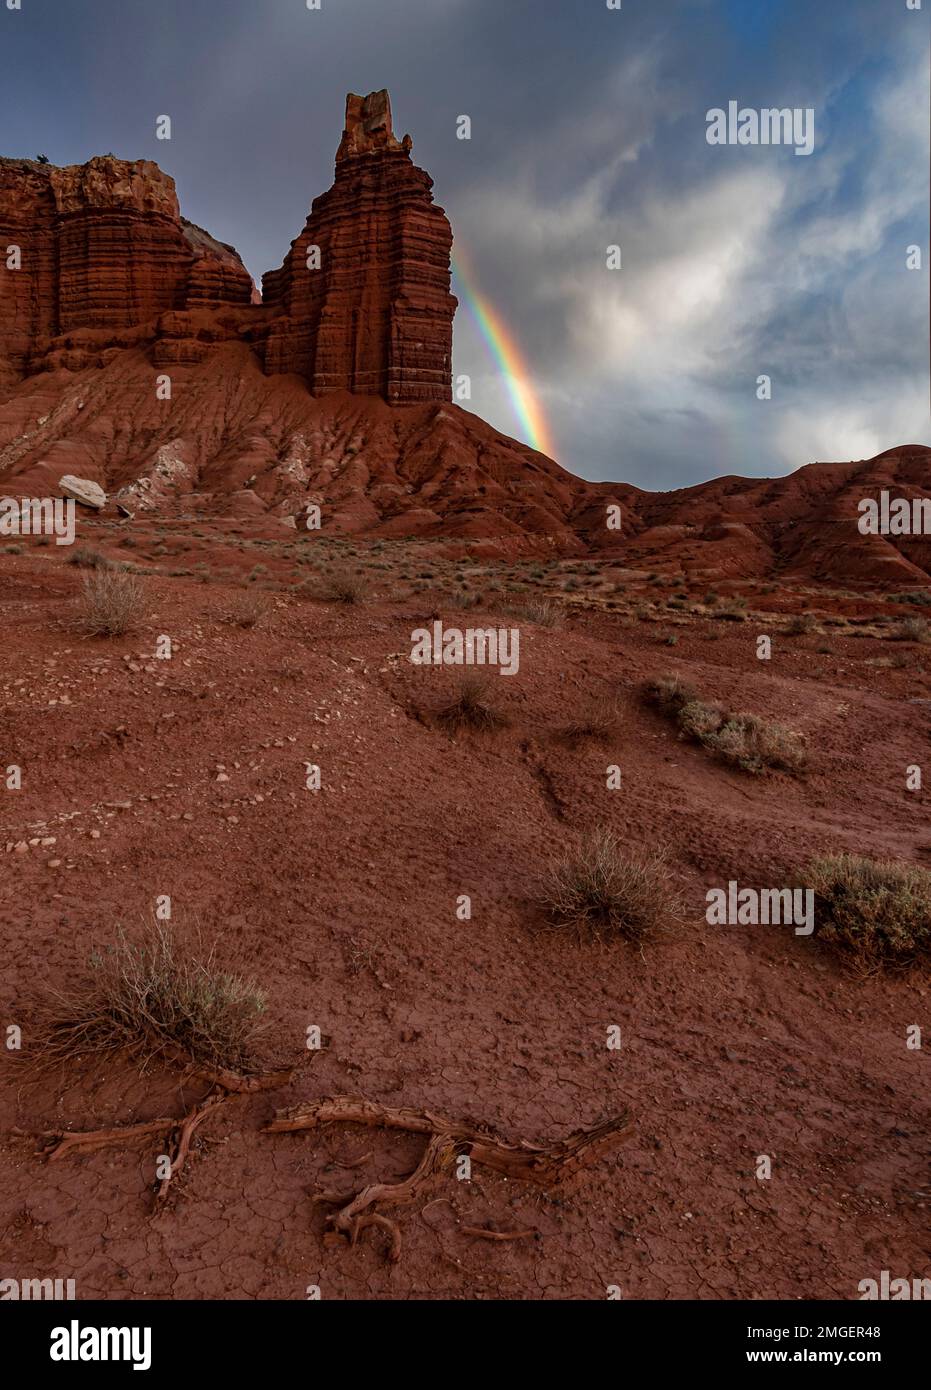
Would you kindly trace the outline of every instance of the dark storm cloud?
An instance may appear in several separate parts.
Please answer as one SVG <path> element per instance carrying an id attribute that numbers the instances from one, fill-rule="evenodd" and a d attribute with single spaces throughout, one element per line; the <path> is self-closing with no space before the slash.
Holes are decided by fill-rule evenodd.
<path id="1" fill-rule="evenodd" d="M 398 128 L 413 133 L 415 159 L 429 170 L 482 288 L 520 341 L 566 465 L 591 477 L 621 477 L 651 488 L 684 485 L 721 472 L 784 472 L 817 457 L 859 457 L 902 441 L 928 440 L 927 273 L 905 269 L 906 246 L 921 242 L 927 268 L 928 15 L 892 0 L 626 0 L 618 13 L 595 0 L 328 0 L 318 13 L 293 0 L 23 0 L 23 12 L 0 11 L 0 66 L 4 95 L 3 154 L 47 153 L 58 164 L 106 151 L 155 159 L 176 178 L 185 214 L 237 248 L 256 277 L 278 263 L 302 225 L 310 199 L 329 185 L 346 91 L 390 87 Z M 809 158 L 783 148 L 712 148 L 705 139 L 705 112 L 734 99 L 742 105 L 815 108 L 816 147 Z M 473 376 L 473 409 L 516 432 L 504 385 L 467 312 L 457 317 L 455 369 Z M 154 139 L 155 116 L 173 118 L 172 142 Z M 621 244 L 623 270 L 606 270 L 606 247 Z M 455 139 L 456 116 L 472 117 L 472 141 Z M 756 378 L 772 376 L 773 401 L 756 400 Z"/>

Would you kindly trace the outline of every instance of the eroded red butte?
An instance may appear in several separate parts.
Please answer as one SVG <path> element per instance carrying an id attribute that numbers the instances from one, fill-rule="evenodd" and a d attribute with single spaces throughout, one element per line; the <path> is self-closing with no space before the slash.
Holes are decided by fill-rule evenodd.
<path id="1" fill-rule="evenodd" d="M 19 265 L 4 271 L 0 299 L 0 357 L 20 374 L 62 365 L 75 369 L 98 363 L 90 348 L 130 345 L 125 332 L 153 322 L 164 312 L 250 304 L 254 285 L 235 252 L 180 216 L 174 181 L 149 160 L 126 161 L 110 155 L 62 168 L 32 160 L 0 159 L 0 248 L 9 266 L 11 252 L 18 248 Z"/>

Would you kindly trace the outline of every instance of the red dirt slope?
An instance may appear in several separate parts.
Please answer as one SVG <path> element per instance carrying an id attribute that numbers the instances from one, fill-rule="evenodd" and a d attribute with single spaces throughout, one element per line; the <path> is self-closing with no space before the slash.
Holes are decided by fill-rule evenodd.
<path id="1" fill-rule="evenodd" d="M 819 580 L 839 585 L 910 588 L 925 586 L 931 575 L 931 537 L 863 535 L 858 531 L 858 503 L 885 490 L 898 497 L 931 497 L 931 448 L 905 445 L 864 462 L 811 464 L 779 479 L 722 478 L 682 490 L 652 495 L 624 483 L 590 484 L 451 403 L 389 408 L 380 398 L 341 393 L 316 399 L 297 376 L 266 376 L 248 345 L 252 309 L 163 315 L 163 335 L 155 345 L 108 351 L 106 366 L 75 372 L 61 370 L 30 377 L 0 395 L 0 494 L 19 496 L 57 495 L 57 480 L 66 473 L 93 479 L 112 495 L 128 487 L 127 505 L 169 518 L 200 511 L 215 516 L 264 517 L 303 524 L 308 502 L 320 505 L 323 531 L 371 536 L 494 537 L 521 549 L 579 551 L 583 545 L 624 556 L 631 565 L 721 579 Z M 166 370 L 171 376 L 172 400 L 156 399 L 156 378 Z M 608 528 L 608 506 L 621 504 L 621 531 Z"/>
<path id="2" fill-rule="evenodd" d="M 23 765 L 23 789 L 0 792 L 0 1019 L 21 1025 L 28 1056 L 34 987 L 74 980 L 94 950 L 151 913 L 156 894 L 172 894 L 175 920 L 219 933 L 223 963 L 246 965 L 271 996 L 267 1062 L 293 1059 L 314 1023 L 331 1042 L 288 1088 L 237 1102 L 202 1131 L 165 1208 L 151 1216 L 152 1145 L 43 1162 L 11 1129 L 92 1128 L 181 1112 L 203 1089 L 91 1057 L 24 1089 L 20 1057 L 2 1052 L 0 1254 L 6 1276 L 75 1276 L 79 1298 L 302 1297 L 312 1283 L 328 1298 L 602 1298 L 613 1283 L 629 1298 L 856 1298 L 860 1279 L 923 1272 L 927 1232 L 928 1052 L 907 1050 L 906 1029 L 927 1019 L 928 983 L 920 974 L 853 981 L 819 943 L 773 927 L 708 927 L 703 896 L 712 884 L 795 884 L 813 853 L 849 849 L 928 862 L 925 792 L 905 791 L 905 765 L 928 760 L 927 676 L 915 674 L 921 648 L 890 666 L 887 643 L 844 628 L 825 639 L 777 640 L 772 663 L 757 661 L 755 636 L 773 617 L 735 624 L 676 615 L 674 667 L 703 691 L 788 724 L 807 739 L 811 765 L 803 779 L 745 777 L 679 741 L 637 694 L 643 679 L 674 664 L 662 629 L 629 613 L 570 612 L 562 630 L 524 625 L 520 674 L 494 684 L 511 723 L 497 735 L 451 739 L 417 717 L 447 690 L 449 674 L 407 663 L 411 631 L 437 611 L 462 626 L 472 618 L 430 591 L 344 609 L 275 590 L 269 626 L 244 632 L 223 622 L 235 589 L 150 575 L 149 616 L 134 638 L 83 641 L 63 624 L 80 574 L 50 547 L 3 557 L 3 759 Z M 561 1192 L 546 1193 L 490 1175 L 439 1182 L 432 1198 L 398 1212 L 405 1245 L 399 1265 L 386 1264 L 381 1234 L 368 1231 L 354 1250 L 325 1250 L 312 1192 L 403 1176 L 417 1163 L 422 1140 L 344 1126 L 292 1137 L 259 1132 L 274 1107 L 341 1091 L 493 1124 L 509 1137 L 552 1138 L 629 1105 L 634 1138 Z M 640 953 L 622 944 L 602 949 L 538 932 L 538 875 L 587 826 L 610 825 L 631 848 L 665 845 L 685 906 L 679 926 Z M 558 732 L 572 710 L 617 697 L 622 717 L 609 742 L 568 747 Z M 538 1235 L 500 1245 L 462 1233 L 485 1224 Z M 304 790 L 304 761 L 322 766 L 323 790 Z M 152 659 L 160 633 L 176 643 L 171 662 Z M 621 765 L 623 790 L 606 791 L 606 764 Z M 757 1155 L 773 1158 L 772 1180 L 757 1180 Z M 461 893 L 472 895 L 472 920 L 455 915 Z M 481 621 L 513 621 L 489 601 Z M 621 1050 L 606 1048 L 608 1026 L 620 1027 Z"/>

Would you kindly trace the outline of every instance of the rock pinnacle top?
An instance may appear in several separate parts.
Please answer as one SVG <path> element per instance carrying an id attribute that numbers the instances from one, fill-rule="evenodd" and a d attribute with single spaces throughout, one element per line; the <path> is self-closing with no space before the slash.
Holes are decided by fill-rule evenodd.
<path id="1" fill-rule="evenodd" d="M 388 150 L 410 152 L 412 145 L 411 137 L 406 134 L 400 142 L 393 133 L 390 99 L 387 89 L 381 89 L 364 97 L 348 92 L 346 99 L 345 127 L 336 157 L 337 162 L 352 157 Z"/>

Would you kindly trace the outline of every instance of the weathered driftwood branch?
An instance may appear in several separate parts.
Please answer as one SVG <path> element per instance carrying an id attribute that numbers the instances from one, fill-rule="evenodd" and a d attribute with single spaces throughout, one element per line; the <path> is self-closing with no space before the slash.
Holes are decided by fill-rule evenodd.
<path id="1" fill-rule="evenodd" d="M 547 1185 L 555 1184 L 596 1160 L 603 1152 L 616 1146 L 632 1133 L 627 1111 L 590 1126 L 573 1131 L 567 1137 L 552 1144 L 536 1144 L 523 1140 L 511 1144 L 488 1129 L 475 1127 L 428 1111 L 383 1106 L 360 1098 L 342 1096 L 323 1099 L 280 1110 L 265 1128 L 270 1133 L 294 1132 L 315 1128 L 324 1123 L 354 1123 L 430 1135 L 442 1135 L 453 1141 L 458 1152 L 468 1153 L 472 1161 L 511 1177 Z"/>
<path id="2" fill-rule="evenodd" d="M 375 1182 L 348 1193 L 322 1192 L 313 1201 L 339 1207 L 327 1220 L 324 1244 L 355 1244 L 364 1229 L 375 1226 L 389 1235 L 389 1258 L 395 1263 L 401 1255 L 401 1233 L 398 1224 L 382 1212 L 382 1207 L 409 1205 L 422 1197 L 436 1177 L 451 1173 L 459 1156 L 511 1178 L 549 1187 L 558 1184 L 624 1141 L 633 1132 L 626 1112 L 574 1131 L 556 1143 L 509 1142 L 490 1130 L 421 1109 L 389 1107 L 355 1097 L 336 1096 L 279 1110 L 264 1128 L 266 1133 L 300 1132 L 333 1122 L 396 1129 L 429 1137 L 416 1169 L 405 1179 L 392 1183 Z M 180 1118 L 162 1117 L 128 1126 L 90 1131 L 49 1131 L 40 1136 L 44 1155 L 52 1162 L 75 1150 L 86 1151 L 164 1133 L 170 1160 L 169 1173 L 159 1180 L 154 1201 L 157 1207 L 187 1160 L 196 1129 L 218 1109 L 243 1095 L 288 1084 L 297 1068 L 277 1072 L 246 1076 L 220 1069 L 188 1071 L 211 1084 L 211 1091 Z M 462 1234 L 496 1242 L 536 1237 L 536 1229 L 505 1231 L 469 1226 L 460 1228 Z M 370 1155 L 339 1166 L 356 1166 Z"/>
<path id="3" fill-rule="evenodd" d="M 170 1158 L 170 1166 L 168 1174 L 161 1179 L 155 1195 L 156 1204 L 162 1202 L 167 1194 L 170 1182 L 181 1170 L 189 1152 L 194 1133 L 200 1124 L 213 1112 L 232 1098 L 229 1092 L 209 1095 L 184 1116 L 180 1123 L 176 1123 L 171 1137 L 176 1139 L 174 1151 Z"/>
<path id="4" fill-rule="evenodd" d="M 291 1067 L 272 1072 L 252 1074 L 241 1074 L 222 1068 L 204 1068 L 195 1066 L 188 1069 L 186 1074 L 219 1087 L 228 1092 L 239 1094 L 253 1093 L 280 1088 L 289 1083 L 305 1064 L 305 1058 L 299 1063 Z"/>
<path id="5" fill-rule="evenodd" d="M 39 1152 L 51 1162 L 60 1159 L 75 1149 L 90 1150 L 118 1143 L 127 1143 L 150 1134 L 169 1131 L 178 1123 L 172 1117 L 161 1117 L 153 1120 L 132 1125 L 92 1131 L 44 1131 L 38 1137 L 41 1145 Z"/>
<path id="6" fill-rule="evenodd" d="M 433 1135 L 417 1167 L 409 1177 L 397 1183 L 376 1183 L 368 1185 L 355 1194 L 321 1193 L 312 1201 L 338 1205 L 341 1209 L 326 1219 L 330 1229 L 324 1233 L 324 1245 L 355 1244 L 362 1231 L 372 1224 L 387 1231 L 390 1237 L 389 1258 L 394 1263 L 400 1258 L 402 1244 L 399 1225 L 377 1210 L 379 1205 L 407 1205 L 417 1200 L 435 1174 L 450 1170 L 455 1160 L 456 1148 L 447 1135 Z"/>
<path id="7" fill-rule="evenodd" d="M 91 1151 L 110 1145 L 125 1144 L 137 1139 L 160 1133 L 166 1135 L 166 1148 L 174 1142 L 170 1173 L 161 1182 L 156 1195 L 160 1199 L 164 1197 L 169 1182 L 181 1169 L 188 1154 L 194 1132 L 207 1116 L 234 1097 L 228 1092 L 212 1093 L 179 1119 L 171 1117 L 161 1117 L 133 1125 L 90 1131 L 47 1131 L 39 1136 L 44 1145 L 40 1150 L 50 1162 L 66 1156 L 73 1150 Z"/>
<path id="8" fill-rule="evenodd" d="M 321 1193 L 312 1200 L 340 1206 L 340 1210 L 328 1218 L 324 1244 L 348 1243 L 353 1246 L 366 1226 L 376 1225 L 389 1232 L 389 1259 L 395 1263 L 401 1256 L 401 1237 L 398 1225 L 378 1211 L 379 1206 L 408 1204 L 418 1199 L 435 1176 L 451 1170 L 458 1155 L 467 1154 L 471 1161 L 512 1178 L 549 1186 L 564 1180 L 628 1137 L 631 1131 L 627 1111 L 588 1127 L 573 1131 L 566 1138 L 546 1146 L 522 1140 L 513 1144 L 488 1131 L 426 1111 L 388 1107 L 354 1097 L 333 1097 L 280 1110 L 265 1128 L 268 1133 L 300 1132 L 327 1123 L 356 1123 L 431 1136 L 417 1169 L 406 1179 L 396 1184 L 372 1183 L 354 1194 Z M 493 1240 L 517 1239 L 537 1234 L 533 1231 L 502 1233 L 469 1227 L 465 1233 Z"/>
<path id="9" fill-rule="evenodd" d="M 288 1083 L 303 1063 L 303 1059 L 297 1066 L 273 1072 L 252 1074 L 242 1074 L 221 1068 L 189 1067 L 184 1075 L 206 1082 L 213 1088 L 208 1095 L 180 1118 L 162 1117 L 132 1125 L 89 1131 L 46 1131 L 39 1135 L 41 1146 L 39 1151 L 50 1161 L 59 1160 L 75 1150 L 88 1152 L 110 1145 L 123 1144 L 155 1134 L 166 1134 L 166 1148 L 174 1143 L 170 1173 L 160 1181 L 156 1193 L 156 1204 L 164 1199 L 170 1182 L 181 1170 L 188 1155 L 195 1130 L 208 1116 L 228 1101 L 242 1095 L 278 1088 Z"/>

